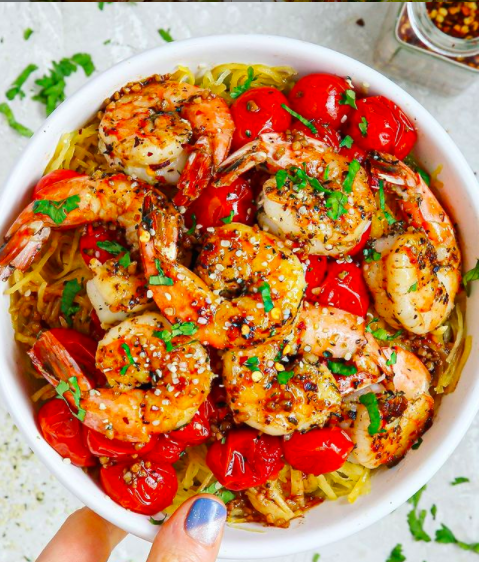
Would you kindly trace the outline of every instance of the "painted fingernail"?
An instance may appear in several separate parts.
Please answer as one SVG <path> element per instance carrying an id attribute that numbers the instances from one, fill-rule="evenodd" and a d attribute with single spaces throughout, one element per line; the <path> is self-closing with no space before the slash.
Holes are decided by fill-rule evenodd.
<path id="1" fill-rule="evenodd" d="M 195 540 L 201 543 L 209 546 L 214 544 L 224 525 L 226 518 L 226 510 L 224 506 L 218 502 L 209 498 L 199 498 L 193 504 L 190 509 L 186 519 L 185 528 L 188 535 Z"/>

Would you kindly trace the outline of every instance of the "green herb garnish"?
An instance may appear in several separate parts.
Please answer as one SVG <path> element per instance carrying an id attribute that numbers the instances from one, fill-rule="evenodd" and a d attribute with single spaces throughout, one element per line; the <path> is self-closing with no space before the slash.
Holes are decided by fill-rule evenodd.
<path id="1" fill-rule="evenodd" d="M 356 374 L 359 370 L 353 365 L 348 365 L 344 363 L 338 362 L 328 361 L 327 364 L 330 371 L 334 374 L 345 376 L 350 376 Z"/>
<path id="2" fill-rule="evenodd" d="M 368 126 L 368 122 L 365 117 L 362 117 L 361 121 L 358 125 L 360 131 L 363 137 L 365 137 L 367 136 Z"/>
<path id="3" fill-rule="evenodd" d="M 157 331 L 153 332 L 153 336 L 158 338 L 164 341 L 166 349 L 169 352 L 176 348 L 172 344 L 172 339 L 178 336 L 190 336 L 195 334 L 198 330 L 198 326 L 193 322 L 185 322 L 183 323 L 179 323 L 172 325 L 171 330 L 167 330 Z"/>
<path id="4" fill-rule="evenodd" d="M 462 280 L 467 296 L 470 296 L 471 292 L 471 288 L 469 284 L 471 282 L 479 279 L 479 259 L 478 259 L 474 268 L 465 273 Z"/>
<path id="5" fill-rule="evenodd" d="M 152 517 L 149 517 L 149 522 L 153 525 L 159 526 L 163 525 L 166 520 L 166 516 L 165 518 L 161 520 L 157 520 Z"/>
<path id="6" fill-rule="evenodd" d="M 430 508 L 430 512 L 434 520 L 436 519 L 437 511 L 437 507 L 435 504 Z"/>
<path id="7" fill-rule="evenodd" d="M 418 287 L 418 283 L 417 282 L 415 283 L 409 287 L 408 292 L 409 293 L 413 292 L 417 292 Z"/>
<path id="8" fill-rule="evenodd" d="M 351 89 L 347 89 L 342 95 L 340 100 L 339 101 L 339 105 L 348 105 L 355 109 L 357 109 L 356 100 L 356 93 L 355 91 Z"/>
<path id="9" fill-rule="evenodd" d="M 33 136 L 33 132 L 29 129 L 23 125 L 17 122 L 12 111 L 7 103 L 0 103 L 0 113 L 6 116 L 8 125 L 22 136 L 29 137 Z"/>
<path id="10" fill-rule="evenodd" d="M 80 306 L 74 303 L 75 298 L 82 289 L 81 285 L 77 279 L 67 281 L 64 285 L 63 291 L 62 293 L 60 309 L 68 324 L 70 327 L 72 324 L 72 316 L 77 313 L 80 308 Z"/>
<path id="11" fill-rule="evenodd" d="M 385 218 L 389 225 L 395 224 L 396 220 L 386 209 L 385 197 L 384 188 L 384 184 L 383 180 L 379 180 L 379 193 L 380 207 L 383 212 Z"/>
<path id="12" fill-rule="evenodd" d="M 276 174 L 275 178 L 276 180 L 276 185 L 279 192 L 283 188 L 288 177 L 288 174 L 286 170 L 279 170 Z"/>
<path id="13" fill-rule="evenodd" d="M 113 4 L 113 2 L 98 2 L 98 8 L 102 11 L 103 11 L 105 4 Z"/>
<path id="14" fill-rule="evenodd" d="M 252 83 L 255 79 L 253 67 L 249 66 L 247 70 L 247 76 L 243 84 L 239 85 L 234 88 L 230 94 L 231 98 L 234 99 L 238 98 L 242 94 L 251 88 Z"/>
<path id="15" fill-rule="evenodd" d="M 318 130 L 313 123 L 302 116 L 290 108 L 285 104 L 281 104 L 281 107 L 285 110 L 291 115 L 297 119 L 310 130 L 313 134 L 317 134 Z"/>
<path id="16" fill-rule="evenodd" d="M 72 394 L 74 401 L 75 405 L 77 408 L 77 413 L 72 412 L 73 415 L 83 422 L 85 418 L 86 412 L 81 406 L 81 390 L 80 390 L 77 377 L 73 376 L 68 379 L 69 384 L 64 381 L 60 381 L 58 385 L 56 386 L 55 391 L 66 403 L 69 407 L 69 404 L 64 395 L 68 390 Z"/>
<path id="17" fill-rule="evenodd" d="M 366 263 L 370 263 L 374 261 L 378 261 L 381 259 L 382 255 L 374 249 L 372 248 L 365 248 L 363 251 L 364 258 Z"/>
<path id="18" fill-rule="evenodd" d="M 354 158 L 349 165 L 348 172 L 343 184 L 344 191 L 347 193 L 352 193 L 353 184 L 357 174 L 361 168 L 359 161 Z"/>
<path id="19" fill-rule="evenodd" d="M 408 503 L 412 505 L 414 509 L 416 509 L 423 494 L 427 487 L 426 485 L 425 485 L 417 491 L 414 495 L 409 498 Z"/>
<path id="20" fill-rule="evenodd" d="M 127 251 L 124 247 L 117 242 L 115 241 L 111 241 L 105 240 L 107 241 L 101 241 L 97 242 L 97 247 L 108 252 L 109 253 L 115 256 Z"/>
<path id="21" fill-rule="evenodd" d="M 217 483 L 215 482 L 203 490 L 202 493 L 212 494 L 218 497 L 226 504 L 236 498 L 236 495 L 231 491 L 223 487 L 217 487 Z"/>
<path id="22" fill-rule="evenodd" d="M 65 199 L 57 201 L 47 200 L 35 200 L 33 206 L 33 214 L 43 214 L 49 216 L 55 224 L 62 224 L 69 213 L 79 207 L 80 199 L 80 195 L 74 195 Z"/>
<path id="23" fill-rule="evenodd" d="M 387 360 L 386 365 L 391 366 L 396 364 L 397 362 L 397 354 L 394 350 L 391 354 L 391 355 L 390 359 Z"/>
<path id="24" fill-rule="evenodd" d="M 368 427 L 368 433 L 372 436 L 386 431 L 381 429 L 381 425 L 382 421 L 377 398 L 374 393 L 371 392 L 366 394 L 361 395 L 359 399 L 360 403 L 364 405 L 369 413 L 370 423 Z"/>
<path id="25" fill-rule="evenodd" d="M 279 371 L 277 374 L 277 379 L 280 385 L 284 385 L 288 384 L 289 380 L 294 377 L 294 372 L 292 371 Z"/>
<path id="26" fill-rule="evenodd" d="M 11 88 L 6 92 L 7 99 L 12 100 L 18 95 L 20 99 L 24 99 L 25 94 L 21 88 L 27 80 L 32 73 L 38 69 L 38 66 L 31 64 L 25 68 L 15 80 L 12 84 Z"/>
<path id="27" fill-rule="evenodd" d="M 479 554 L 479 543 L 467 543 L 458 540 L 450 529 L 446 525 L 442 524 L 440 529 L 436 531 L 435 540 L 437 543 L 446 544 L 456 544 L 460 548 L 467 551 L 471 551 L 475 553 Z"/>
<path id="28" fill-rule="evenodd" d="M 391 335 L 383 328 L 380 328 L 376 330 L 372 330 L 372 325 L 377 322 L 378 322 L 378 318 L 375 318 L 367 325 L 366 330 L 367 332 L 372 334 L 377 340 L 384 341 L 391 341 L 397 338 L 402 334 L 402 330 L 398 330 L 395 334 Z"/>
<path id="29" fill-rule="evenodd" d="M 274 305 L 271 296 L 271 292 L 270 285 L 266 282 L 264 282 L 258 289 L 261 295 L 263 302 L 265 312 L 268 313 L 274 308 Z"/>
<path id="30" fill-rule="evenodd" d="M 89 77 L 96 70 L 90 54 L 85 53 L 78 53 L 74 55 L 70 59 L 83 69 L 86 76 Z"/>
<path id="31" fill-rule="evenodd" d="M 397 544 L 391 552 L 391 553 L 386 562 L 405 562 L 406 558 L 403 554 L 402 550 L 402 546 L 401 544 Z"/>
<path id="32" fill-rule="evenodd" d="M 416 450 L 419 449 L 423 442 L 423 440 L 421 437 L 411 446 L 412 450 Z"/>
<path id="33" fill-rule="evenodd" d="M 354 141 L 353 140 L 351 136 L 347 135 L 341 141 L 339 145 L 340 148 L 345 147 L 349 149 L 352 147 Z"/>
<path id="34" fill-rule="evenodd" d="M 224 224 L 231 224 L 235 213 L 232 209 L 229 215 L 225 217 L 220 219 Z"/>
<path id="35" fill-rule="evenodd" d="M 157 258 L 155 264 L 159 275 L 150 276 L 149 281 L 149 285 L 160 286 L 172 286 L 174 283 L 173 279 L 165 275 L 160 262 Z"/>
<path id="36" fill-rule="evenodd" d="M 343 193 L 338 191 L 333 191 L 326 199 L 325 205 L 328 210 L 327 215 L 330 219 L 334 220 L 338 220 L 342 215 L 347 214 L 347 209 L 344 207 L 348 200 L 347 195 Z"/>
<path id="37" fill-rule="evenodd" d="M 456 477 L 451 483 L 452 486 L 455 486 L 463 483 L 467 483 L 470 482 L 470 479 L 466 477 Z"/>
<path id="38" fill-rule="evenodd" d="M 407 519 L 410 531 L 415 541 L 431 542 L 431 538 L 423 528 L 425 519 L 427 514 L 426 510 L 421 510 L 419 514 L 417 514 L 415 509 L 414 509 L 408 513 Z"/>
<path id="39" fill-rule="evenodd" d="M 170 33 L 171 29 L 169 27 L 167 30 L 163 29 L 159 29 L 158 32 L 163 40 L 166 42 L 173 42 L 174 40 Z"/>
<path id="40" fill-rule="evenodd" d="M 320 554 L 318 553 L 316 553 L 313 555 L 312 562 L 319 562 L 320 558 Z"/>
<path id="41" fill-rule="evenodd" d="M 24 40 L 29 40 L 29 39 L 34 32 L 33 29 L 29 28 L 28 28 L 24 30 L 23 36 Z"/>
<path id="42" fill-rule="evenodd" d="M 188 231 L 187 229 L 187 235 L 192 235 L 195 233 L 197 225 L 197 219 L 196 214 L 193 213 L 191 216 L 192 225 Z"/>
<path id="43" fill-rule="evenodd" d="M 126 252 L 118 261 L 119 265 L 126 269 L 127 268 L 129 267 L 131 263 L 131 259 L 130 252 Z"/>
<path id="44" fill-rule="evenodd" d="M 324 170 L 323 179 L 324 181 L 328 181 L 329 179 L 330 167 L 329 163 Z"/>
<path id="45" fill-rule="evenodd" d="M 244 366 L 250 370 L 252 372 L 261 372 L 260 368 L 259 367 L 259 358 L 255 356 L 249 358 L 245 361 Z"/>

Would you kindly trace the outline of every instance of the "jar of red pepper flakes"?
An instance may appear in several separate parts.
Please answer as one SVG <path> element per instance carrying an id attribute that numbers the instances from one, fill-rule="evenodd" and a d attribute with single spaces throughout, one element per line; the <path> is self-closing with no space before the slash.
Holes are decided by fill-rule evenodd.
<path id="1" fill-rule="evenodd" d="M 419 83 L 446 95 L 455 95 L 468 87 L 479 75 L 479 2 L 395 2 L 390 5 L 381 35 L 375 51 L 375 59 L 378 66 L 386 73 Z"/>

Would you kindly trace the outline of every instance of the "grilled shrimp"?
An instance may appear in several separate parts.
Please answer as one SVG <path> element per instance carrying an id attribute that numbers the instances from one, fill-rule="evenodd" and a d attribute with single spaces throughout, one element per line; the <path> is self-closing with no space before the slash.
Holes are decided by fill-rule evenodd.
<path id="1" fill-rule="evenodd" d="M 6 280 L 15 269 L 26 271 L 50 235 L 52 229 L 70 228 L 98 221 L 115 222 L 125 229 L 127 242 L 134 248 L 138 248 L 137 225 L 140 220 L 144 196 L 146 192 L 145 185 L 122 174 L 98 178 L 83 176 L 75 177 L 57 182 L 41 193 L 43 199 L 32 202 L 22 211 L 5 236 L 5 242 L 0 251 L 0 280 Z"/>
<path id="2" fill-rule="evenodd" d="M 297 431 L 303 431 L 313 426 L 323 426 L 332 415 L 340 415 L 340 405 L 343 397 L 362 388 L 382 381 L 391 371 L 386 359 L 372 336 L 364 333 L 364 322 L 359 322 L 356 316 L 333 308 L 306 306 L 290 334 L 244 350 L 229 350 L 224 356 L 223 378 L 231 410 L 237 423 L 245 423 L 270 435 L 284 435 Z M 324 361 L 326 357 L 333 359 L 347 359 L 356 366 L 356 373 L 348 377 L 334 377 Z"/>
<path id="3" fill-rule="evenodd" d="M 388 323 L 395 327 L 403 327 L 416 334 L 425 334 L 432 331 L 445 321 L 453 309 L 455 298 L 460 286 L 461 257 L 454 228 L 450 219 L 420 175 L 414 172 L 404 164 L 387 155 L 380 155 L 372 163 L 373 172 L 386 181 L 386 187 L 396 194 L 409 227 L 405 233 L 392 234 L 376 241 L 375 250 L 382 254 L 380 261 L 363 264 L 365 279 L 374 299 L 376 308 Z"/>
<path id="4" fill-rule="evenodd" d="M 29 352 L 32 361 L 37 370 L 55 387 L 62 381 L 70 383 L 77 382 L 81 396 L 76 403 L 71 392 L 66 394 L 72 408 L 82 408 L 85 412 L 85 425 L 109 437 L 134 442 L 146 442 L 152 434 L 169 432 L 189 422 L 208 395 L 213 374 L 210 368 L 208 354 L 202 345 L 185 336 L 174 337 L 170 340 L 164 335 L 172 330 L 169 325 L 158 313 L 146 313 L 135 318 L 127 320 L 110 330 L 99 344 L 96 357 L 97 368 L 104 373 L 110 388 L 96 388 L 68 352 L 50 331 L 44 332 Z"/>
<path id="5" fill-rule="evenodd" d="M 99 128 L 100 149 L 111 166 L 151 183 L 159 181 L 178 185 L 185 200 L 193 200 L 208 183 L 214 170 L 225 158 L 229 150 L 234 129 L 234 124 L 226 101 L 206 90 L 186 83 L 179 83 L 163 77 L 158 80 L 151 78 L 142 83 L 130 84 L 106 106 Z"/>
<path id="6" fill-rule="evenodd" d="M 296 256 L 277 238 L 256 228 L 234 223 L 217 228 L 206 237 L 196 263 L 195 272 L 191 271 L 178 262 L 178 240 L 182 219 L 175 207 L 156 194 L 145 199 L 143 220 L 139 232 L 140 246 L 145 273 L 155 301 L 160 310 L 172 322 L 193 322 L 198 326 L 197 339 L 219 349 L 244 346 L 265 341 L 275 333 L 279 335 L 291 325 L 299 309 L 305 287 L 305 280 L 303 266 Z"/>
<path id="7" fill-rule="evenodd" d="M 369 434 L 370 417 L 365 406 L 360 404 L 349 406 L 354 413 L 352 426 L 347 430 L 356 446 L 352 453 L 352 458 L 361 465 L 373 469 L 385 464 L 390 465 L 396 464 L 427 429 L 431 423 L 434 411 L 434 401 L 429 393 L 430 375 L 423 363 L 412 353 L 401 348 L 397 347 L 382 350 L 390 360 L 393 353 L 397 354 L 393 366 L 393 377 L 383 383 L 385 387 L 375 389 L 383 422 L 381 431 L 373 435 Z"/>
<path id="8" fill-rule="evenodd" d="M 219 168 L 216 186 L 227 185 L 237 177 L 257 164 L 266 163 L 270 171 L 297 169 L 318 180 L 313 185 L 309 182 L 293 181 L 289 175 L 283 183 L 272 178 L 265 183 L 259 201 L 258 221 L 263 228 L 276 235 L 304 243 L 311 254 L 338 256 L 354 248 L 370 225 L 375 205 L 375 201 L 368 184 L 366 173 L 358 164 L 351 164 L 322 142 L 295 132 L 299 136 L 296 140 L 287 134 L 270 133 L 262 135 L 230 156 Z M 348 172 L 352 179 L 349 185 L 345 182 Z"/>

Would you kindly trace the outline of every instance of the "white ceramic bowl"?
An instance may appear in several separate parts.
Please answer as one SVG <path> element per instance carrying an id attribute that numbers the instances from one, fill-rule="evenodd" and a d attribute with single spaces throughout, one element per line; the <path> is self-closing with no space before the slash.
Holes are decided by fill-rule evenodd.
<path id="1" fill-rule="evenodd" d="M 457 222 L 462 239 L 466 266 L 471 267 L 477 257 L 477 241 L 479 237 L 479 191 L 473 173 L 450 137 L 427 111 L 409 95 L 388 79 L 364 65 L 346 56 L 316 45 L 282 37 L 233 35 L 208 37 L 172 43 L 140 54 L 125 61 L 89 81 L 83 88 L 64 102 L 34 135 L 4 186 L 0 201 L 2 234 L 6 231 L 11 222 L 29 199 L 32 187 L 40 177 L 61 135 L 83 125 L 97 110 L 104 99 L 125 83 L 157 73 L 168 73 L 180 63 L 196 69 L 201 63 L 210 66 L 227 62 L 264 63 L 270 65 L 291 65 L 302 75 L 319 71 L 351 76 L 358 88 L 368 83 L 372 94 L 383 94 L 400 105 L 417 124 L 419 139 L 414 153 L 430 171 L 443 166 L 440 178 L 445 184 L 439 196 Z M 308 512 L 304 519 L 293 522 L 289 529 L 260 528 L 258 533 L 236 528 L 227 528 L 221 551 L 221 557 L 248 559 L 285 555 L 316 548 L 343 538 L 373 523 L 399 506 L 428 481 L 450 455 L 468 428 L 479 408 L 479 388 L 477 351 L 479 338 L 479 290 L 475 290 L 468 303 L 468 331 L 473 337 L 473 349 L 456 391 L 444 399 L 431 430 L 426 433 L 422 447 L 408 455 L 395 469 L 379 471 L 373 479 L 371 493 L 350 506 L 346 501 L 328 502 Z M 34 451 L 67 488 L 89 507 L 116 525 L 144 539 L 152 540 L 158 530 L 145 517 L 127 511 L 108 498 L 97 484 L 80 469 L 66 464 L 42 438 L 36 424 L 28 386 L 21 369 L 8 311 L 9 299 L 2 295 L 0 303 L 0 387 L 13 418 Z"/>

